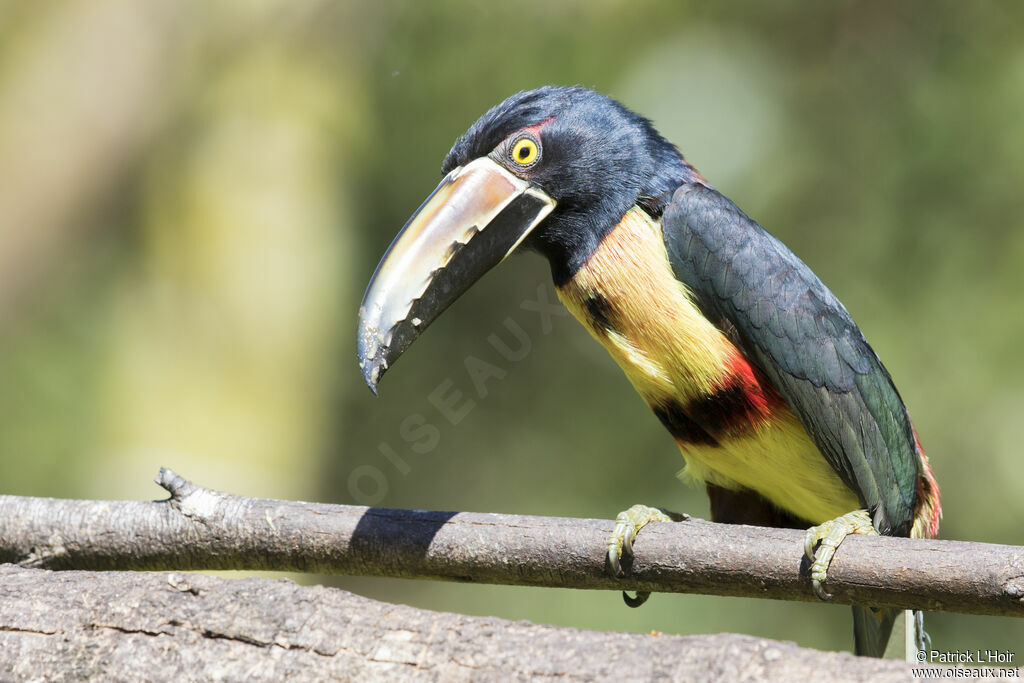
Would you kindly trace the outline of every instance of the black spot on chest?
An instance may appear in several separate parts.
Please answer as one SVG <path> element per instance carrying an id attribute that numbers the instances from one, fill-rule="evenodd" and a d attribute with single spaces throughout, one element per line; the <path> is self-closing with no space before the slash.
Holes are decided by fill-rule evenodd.
<path id="1" fill-rule="evenodd" d="M 721 435 L 732 429 L 741 427 L 749 421 L 752 408 L 749 397 L 743 387 L 737 384 L 730 384 L 712 393 L 691 401 L 685 408 L 692 419 L 712 434 Z"/>
<path id="2" fill-rule="evenodd" d="M 613 316 L 613 310 L 611 304 L 605 296 L 595 292 L 589 292 L 583 301 L 586 307 L 588 316 L 594 328 L 609 331 L 614 331 L 615 327 L 612 320 Z"/>
<path id="3" fill-rule="evenodd" d="M 719 445 L 717 440 L 688 415 L 682 404 L 673 399 L 671 399 L 660 404 L 652 406 L 654 413 L 677 441 L 682 443 L 715 446 Z"/>
<path id="4" fill-rule="evenodd" d="M 697 445 L 719 446 L 721 441 L 731 433 L 749 426 L 753 409 L 748 396 L 741 386 L 730 385 L 691 401 L 684 405 L 673 398 L 652 406 L 654 413 L 678 442 Z"/>

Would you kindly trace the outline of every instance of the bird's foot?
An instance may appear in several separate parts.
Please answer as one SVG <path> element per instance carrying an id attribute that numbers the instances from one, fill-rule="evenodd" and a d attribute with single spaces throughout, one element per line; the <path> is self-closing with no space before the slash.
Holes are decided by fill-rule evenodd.
<path id="1" fill-rule="evenodd" d="M 633 543 L 639 531 L 650 522 L 663 522 L 682 521 L 689 518 L 689 515 L 668 512 L 660 509 L 639 504 L 617 514 L 614 528 L 607 541 L 607 563 L 612 576 L 617 578 L 623 575 L 621 560 L 624 557 L 631 557 L 633 553 Z M 639 590 L 634 598 L 623 592 L 623 599 L 629 607 L 639 607 L 649 598 L 650 592 Z"/>
<path id="2" fill-rule="evenodd" d="M 846 514 L 817 526 L 808 529 L 805 536 L 805 554 L 811 562 L 810 572 L 814 593 L 823 601 L 831 600 L 832 595 L 826 592 L 822 585 L 827 579 L 827 572 L 836 550 L 846 536 L 853 534 L 866 535 L 878 535 L 870 516 L 866 510 L 858 510 Z M 815 547 L 820 540 L 820 545 L 816 554 Z"/>

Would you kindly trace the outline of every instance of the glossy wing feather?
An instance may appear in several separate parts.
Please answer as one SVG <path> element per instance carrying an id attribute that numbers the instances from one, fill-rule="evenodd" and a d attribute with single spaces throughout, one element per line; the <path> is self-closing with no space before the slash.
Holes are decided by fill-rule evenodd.
<path id="1" fill-rule="evenodd" d="M 909 417 L 890 376 L 842 304 L 800 259 L 716 190 L 694 182 L 680 187 L 663 215 L 662 224 L 667 252 L 675 275 L 691 290 L 703 312 L 721 327 L 733 327 L 743 353 L 767 375 L 799 419 L 828 462 L 873 515 L 875 527 L 884 534 L 909 535 L 916 493 L 918 449 Z"/>

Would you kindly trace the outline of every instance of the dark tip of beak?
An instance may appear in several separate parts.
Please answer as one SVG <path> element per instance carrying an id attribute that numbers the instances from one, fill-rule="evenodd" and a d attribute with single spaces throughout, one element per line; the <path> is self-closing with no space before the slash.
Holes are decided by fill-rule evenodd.
<path id="1" fill-rule="evenodd" d="M 366 359 L 361 362 L 361 369 L 365 382 L 375 397 L 379 395 L 378 388 L 379 379 L 383 373 L 379 360 L 375 358 L 373 359 Z"/>
<path id="2" fill-rule="evenodd" d="M 378 384 L 387 367 L 385 356 L 386 349 L 382 348 L 377 340 L 379 336 L 374 329 L 361 326 L 357 342 L 357 356 L 359 360 L 360 369 L 365 382 L 374 395 L 378 395 Z M 363 311 L 361 310 L 359 319 L 363 319 Z"/>
<path id="3" fill-rule="evenodd" d="M 357 341 L 357 355 L 365 382 L 374 394 L 378 395 L 378 386 L 384 374 L 390 367 L 405 351 L 419 335 L 426 322 L 421 316 L 428 315 L 420 309 L 429 311 L 444 310 L 435 300 L 431 292 L 426 292 L 422 298 L 414 300 L 410 306 L 408 316 L 396 322 L 388 329 L 386 320 L 382 320 L 380 310 L 368 314 L 365 305 L 360 308 L 359 317 L 360 323 Z M 444 274 L 458 279 L 458 270 Z"/>

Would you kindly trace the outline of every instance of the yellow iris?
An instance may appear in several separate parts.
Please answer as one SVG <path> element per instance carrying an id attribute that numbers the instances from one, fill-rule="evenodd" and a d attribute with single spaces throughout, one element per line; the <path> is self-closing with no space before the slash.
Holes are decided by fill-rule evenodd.
<path id="1" fill-rule="evenodd" d="M 539 155 L 539 149 L 537 143 L 533 140 L 529 138 L 523 138 L 514 143 L 511 153 L 512 159 L 518 164 L 522 166 L 528 166 L 534 163 L 537 159 Z"/>

